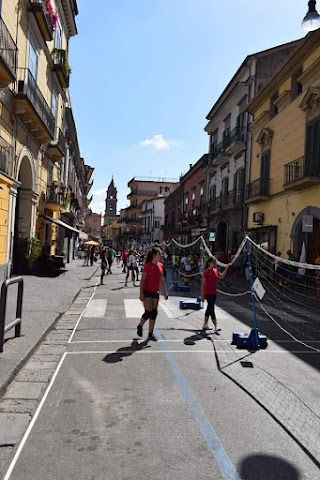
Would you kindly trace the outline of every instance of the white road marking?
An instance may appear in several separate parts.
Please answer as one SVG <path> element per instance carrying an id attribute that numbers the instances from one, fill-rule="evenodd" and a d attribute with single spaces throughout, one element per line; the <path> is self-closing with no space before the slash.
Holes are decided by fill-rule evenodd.
<path id="1" fill-rule="evenodd" d="M 92 299 L 90 303 L 87 306 L 84 312 L 83 317 L 89 318 L 104 317 L 105 315 L 106 308 L 107 304 L 107 299 Z"/>
<path id="2" fill-rule="evenodd" d="M 124 299 L 125 311 L 126 317 L 129 318 L 141 318 L 141 317 L 144 312 L 144 308 L 142 302 L 138 299 Z"/>

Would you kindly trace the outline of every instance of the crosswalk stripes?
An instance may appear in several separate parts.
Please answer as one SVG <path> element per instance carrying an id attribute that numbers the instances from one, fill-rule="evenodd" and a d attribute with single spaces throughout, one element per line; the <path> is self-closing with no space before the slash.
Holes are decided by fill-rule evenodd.
<path id="1" fill-rule="evenodd" d="M 107 303 L 107 299 L 92 299 L 87 306 L 84 312 L 84 317 L 94 318 L 99 317 L 104 317 L 106 312 Z"/>

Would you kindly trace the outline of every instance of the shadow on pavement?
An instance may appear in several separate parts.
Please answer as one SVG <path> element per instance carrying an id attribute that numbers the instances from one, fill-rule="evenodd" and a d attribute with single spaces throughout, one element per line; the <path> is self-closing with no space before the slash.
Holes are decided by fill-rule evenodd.
<path id="1" fill-rule="evenodd" d="M 294 480 L 302 480 L 301 474 L 300 470 L 285 459 L 271 455 L 261 454 L 256 454 L 245 457 L 241 462 L 239 472 L 242 480 Z"/>
<path id="2" fill-rule="evenodd" d="M 126 347 L 121 347 L 116 351 L 110 354 L 107 354 L 102 360 L 106 363 L 111 363 L 109 364 L 120 362 L 122 361 L 124 357 L 127 357 L 138 351 L 142 350 L 146 348 L 150 348 L 150 345 L 148 345 L 148 340 L 138 343 L 138 339 L 133 339 L 133 340 L 130 346 Z"/>

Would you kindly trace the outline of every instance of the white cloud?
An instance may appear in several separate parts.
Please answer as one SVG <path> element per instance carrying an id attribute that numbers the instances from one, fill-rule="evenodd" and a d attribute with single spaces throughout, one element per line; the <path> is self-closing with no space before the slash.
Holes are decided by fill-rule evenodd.
<path id="1" fill-rule="evenodd" d="M 167 150 L 178 147 L 178 146 L 182 145 L 183 142 L 174 140 L 166 140 L 162 134 L 158 134 L 151 137 L 153 138 L 143 140 L 139 142 L 139 145 L 143 147 L 150 147 L 160 151 L 161 150 Z"/>
<path id="2" fill-rule="evenodd" d="M 108 187 L 104 187 L 106 188 L 102 188 L 98 190 L 92 192 L 92 193 L 90 191 L 89 195 L 89 197 L 91 193 L 93 196 L 106 196 L 106 194 Z"/>

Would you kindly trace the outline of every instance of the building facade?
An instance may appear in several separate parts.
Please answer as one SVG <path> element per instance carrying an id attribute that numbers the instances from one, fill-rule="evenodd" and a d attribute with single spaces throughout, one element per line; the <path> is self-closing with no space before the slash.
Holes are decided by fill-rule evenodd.
<path id="1" fill-rule="evenodd" d="M 297 46 L 299 42 L 290 42 L 290 43 L 247 56 L 212 108 L 207 116 L 208 123 L 205 128 L 210 138 L 209 143 L 209 157 L 205 168 L 207 177 L 208 192 L 208 221 L 209 229 L 215 236 L 215 251 L 220 252 L 235 251 L 239 245 L 244 234 L 247 223 L 247 210 L 244 200 L 245 186 L 249 181 L 249 175 L 251 152 L 251 131 L 247 128 L 252 119 L 246 110 L 248 103 Z"/>
<path id="2" fill-rule="evenodd" d="M 83 217 L 86 201 L 84 195 L 86 190 L 85 169 L 77 152 L 78 147 L 68 141 L 77 132 L 71 132 L 68 122 L 69 95 L 68 88 L 71 70 L 68 63 L 69 39 L 77 33 L 75 18 L 78 12 L 76 0 L 25 0 L 17 3 L 9 0 L 0 2 L 0 37 L 1 41 L 0 60 L 0 113 L 1 187 L 1 211 L 0 260 L 2 269 L 7 277 L 13 269 L 18 272 L 25 272 L 27 239 L 38 238 L 44 251 L 49 254 L 59 253 L 62 246 L 72 249 L 72 242 L 65 242 L 64 238 L 69 238 L 80 234 L 80 221 Z M 62 222 L 61 214 L 76 214 L 77 222 Z M 76 180 L 70 183 L 74 172 Z"/>
<path id="3" fill-rule="evenodd" d="M 131 203 L 126 209 L 122 209 L 120 213 L 120 230 L 119 241 L 121 245 L 133 241 L 137 244 L 141 243 L 142 228 L 141 207 L 143 201 L 154 198 L 158 196 L 168 196 L 175 187 L 177 183 L 176 181 L 169 179 L 167 180 L 159 178 L 152 178 L 134 177 L 128 182 L 128 186 L 131 190 L 127 197 Z"/>
<path id="4" fill-rule="evenodd" d="M 254 119 L 251 128 L 253 136 L 252 157 L 250 173 L 250 182 L 247 187 L 246 200 L 249 209 L 248 224 L 250 235 L 258 242 L 273 252 L 280 251 L 284 254 L 290 248 L 298 259 L 303 241 L 305 242 L 308 262 L 313 263 L 320 250 L 320 46 L 320 29 L 307 35 L 282 67 L 249 104 L 248 110 Z"/>
<path id="5" fill-rule="evenodd" d="M 189 243 L 196 239 L 202 235 L 207 236 L 207 198 L 206 193 L 207 189 L 206 180 L 207 179 L 204 168 L 208 161 L 208 154 L 204 154 L 194 165 L 189 164 L 189 169 L 185 174 L 181 176 L 178 188 L 165 200 L 165 212 L 164 235 L 165 241 L 175 237 L 180 243 Z"/>

